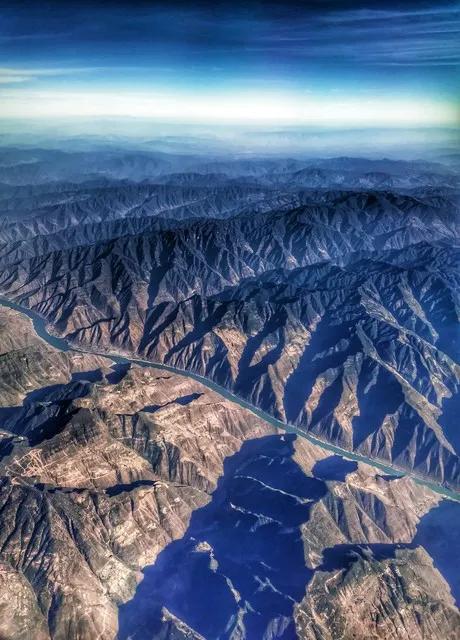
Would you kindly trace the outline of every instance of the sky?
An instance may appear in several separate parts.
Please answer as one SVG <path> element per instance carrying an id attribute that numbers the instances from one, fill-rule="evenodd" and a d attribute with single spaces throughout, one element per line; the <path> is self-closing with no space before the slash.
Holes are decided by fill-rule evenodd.
<path id="1" fill-rule="evenodd" d="M 458 125 L 460 86 L 460 4 L 449 2 L 374 0 L 352 2 L 345 0 L 269 3 L 234 2 L 230 3 L 130 2 L 0 2 L 0 117 L 25 119 L 77 117 L 137 117 L 172 122 L 269 124 L 339 126 Z"/>

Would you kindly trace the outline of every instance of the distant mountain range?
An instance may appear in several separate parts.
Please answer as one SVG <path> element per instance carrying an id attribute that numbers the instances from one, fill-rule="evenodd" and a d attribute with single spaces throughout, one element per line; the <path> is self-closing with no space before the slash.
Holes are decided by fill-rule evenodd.
<path id="1" fill-rule="evenodd" d="M 174 154 L 157 151 L 144 151 L 110 148 L 93 151 L 63 151 L 59 150 L 21 147 L 3 147 L 0 165 L 0 185 L 31 185 L 62 181 L 79 182 L 97 179 L 148 181 L 176 184 L 216 185 L 216 181 L 226 183 L 235 180 L 239 183 L 252 182 L 260 186 L 276 186 L 312 188 L 405 188 L 413 188 L 419 186 L 459 186 L 459 178 L 451 163 L 451 156 L 446 164 L 428 161 L 405 161 L 389 159 L 371 160 L 364 158 L 339 157 L 324 159 L 309 158 L 304 160 L 273 157 L 261 158 L 249 158 L 236 155 L 232 158 L 220 154 L 211 158 L 198 154 L 178 153 Z"/>

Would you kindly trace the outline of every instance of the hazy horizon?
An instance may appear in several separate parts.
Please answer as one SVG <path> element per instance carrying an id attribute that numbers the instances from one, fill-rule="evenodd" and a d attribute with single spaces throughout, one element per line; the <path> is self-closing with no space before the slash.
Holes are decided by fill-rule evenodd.
<path id="1" fill-rule="evenodd" d="M 25 124 L 37 118 L 45 124 L 64 117 L 91 118 L 149 118 L 177 125 L 310 126 L 350 127 L 363 126 L 458 126 L 460 12 L 456 3 L 373 1 L 361 5 L 342 0 L 323 2 L 273 4 L 256 2 L 232 4 L 200 2 L 193 7 L 177 1 L 169 4 L 112 2 L 101 5 L 84 2 L 58 3 L 54 1 L 37 4 L 28 0 L 20 8 L 10 3 L 1 3 L 0 49 L 4 61 L 0 71 L 0 118 L 19 118 Z"/>
<path id="2" fill-rule="evenodd" d="M 323 158 L 343 156 L 377 158 L 443 160 L 456 157 L 459 145 L 460 129 L 453 127 L 357 127 L 350 128 L 309 126 L 274 127 L 252 126 L 210 126 L 163 123 L 150 119 L 123 118 L 119 119 L 78 119 L 74 118 L 48 123 L 29 121 L 26 126 L 22 120 L 0 120 L 0 146 L 5 147 L 45 148 L 71 152 L 113 149 L 186 155 L 235 156 L 266 156 Z"/>

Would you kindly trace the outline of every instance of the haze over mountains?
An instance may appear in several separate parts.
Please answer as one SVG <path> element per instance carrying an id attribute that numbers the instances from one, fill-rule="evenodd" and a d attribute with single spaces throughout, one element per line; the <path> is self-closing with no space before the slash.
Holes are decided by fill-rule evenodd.
<path id="1" fill-rule="evenodd" d="M 0 296 L 45 317 L 50 334 L 65 338 L 80 351 L 60 351 L 41 340 L 24 314 L 0 306 L 0 505 L 5 523 L 0 529 L 0 636 L 24 640 L 31 638 L 244 640 L 368 638 L 455 639 L 459 623 L 458 538 L 460 480 L 459 383 L 459 175 L 454 159 L 404 160 L 342 156 L 325 158 L 174 153 L 123 148 L 72 150 L 13 146 L 3 148 L 0 166 Z M 318 444 L 280 429 L 195 380 L 178 373 L 202 375 L 275 418 L 319 439 Z M 177 368 L 176 373 L 111 360 L 110 352 Z M 359 454 L 369 465 L 341 457 L 340 451 Z M 403 475 L 398 478 L 372 466 L 375 461 Z M 339 447 L 337 454 L 321 447 L 321 442 Z"/>

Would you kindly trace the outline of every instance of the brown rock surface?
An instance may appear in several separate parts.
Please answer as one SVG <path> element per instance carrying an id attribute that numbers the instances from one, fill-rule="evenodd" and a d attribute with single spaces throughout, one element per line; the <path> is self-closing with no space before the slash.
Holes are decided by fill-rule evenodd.
<path id="1" fill-rule="evenodd" d="M 13 437 L 12 449 L 0 462 L 0 510 L 3 516 L 0 531 L 1 584 L 11 586 L 0 589 L 0 606 L 9 612 L 2 619 L 3 638 L 25 639 L 40 638 L 103 640 L 114 639 L 117 628 L 117 605 L 131 597 L 140 578 L 140 569 L 153 562 L 163 547 L 184 533 L 192 511 L 206 503 L 221 473 L 224 458 L 238 450 L 243 440 L 270 432 L 270 427 L 245 410 L 225 400 L 193 380 L 133 366 L 118 383 L 110 384 L 105 378 L 91 386 L 91 394 L 81 398 L 72 398 L 52 431 L 33 445 L 27 444 L 27 437 Z M 69 380 L 71 370 L 84 364 L 111 363 L 105 359 L 55 352 L 30 336 L 26 339 L 19 333 L 13 347 L 22 347 L 28 357 L 37 353 L 44 363 L 41 371 L 22 368 L 23 377 L 29 389 Z M 21 368 L 22 352 L 14 350 L 5 355 Z M 11 609 L 11 588 L 15 589 L 17 606 Z M 6 443 L 11 437 L 6 431 L 1 435 Z M 49 365 L 51 378 L 43 375 Z M 22 328 L 23 315 L 16 318 Z"/>
<path id="2" fill-rule="evenodd" d="M 0 306 L 0 407 L 5 407 L 19 405 L 29 392 L 42 387 L 69 382 L 73 373 L 110 366 L 111 362 L 103 357 L 74 352 L 62 352 L 54 349 L 38 337 L 33 328 L 32 321 L 26 316 L 14 310 Z"/>
<path id="3" fill-rule="evenodd" d="M 298 636 L 304 640 L 406 640 L 453 640 L 457 638 L 460 625 L 460 613 L 455 606 L 446 582 L 434 567 L 431 559 L 422 547 L 411 550 L 396 550 L 394 558 L 379 561 L 372 558 L 359 557 L 349 568 L 328 572 L 317 572 L 309 585 L 306 596 L 296 608 L 295 617 Z"/>
<path id="4" fill-rule="evenodd" d="M 227 400 L 192 379 L 159 370 L 135 366 L 110 369 L 107 359 L 54 352 L 31 333 L 19 331 L 9 342 L 14 348 L 5 355 L 17 364 L 18 355 L 35 348 L 47 365 L 35 374 L 23 367 L 23 382 L 32 390 L 38 385 L 45 393 L 14 421 L 0 433 L 0 613 L 0 636 L 13 640 L 115 640 L 118 627 L 118 606 L 133 597 L 143 568 L 154 563 L 159 553 L 171 542 L 185 535 L 193 511 L 208 504 L 224 467 L 224 461 L 240 451 L 243 442 L 276 433 L 274 429 L 243 408 Z M 346 472 L 341 478 L 322 477 L 320 467 L 331 460 L 331 453 L 303 439 L 296 439 L 291 462 L 308 478 L 320 478 L 325 492 L 313 499 L 302 497 L 298 503 L 311 506 L 299 528 L 306 566 L 315 571 L 304 598 L 294 609 L 299 639 L 322 638 L 329 632 L 331 618 L 337 621 L 344 638 L 364 638 L 378 629 L 380 640 L 397 638 L 394 629 L 403 621 L 412 638 L 449 639 L 458 620 L 448 586 L 423 549 L 398 549 L 382 560 L 371 558 L 361 549 L 360 560 L 331 572 L 324 564 L 328 551 L 346 545 L 410 545 L 421 519 L 441 501 L 438 495 L 406 478 L 388 480 L 367 465 L 345 462 Z M 166 640 L 199 639 L 203 636 L 173 612 L 164 609 L 159 638 Z M 97 381 L 89 382 L 77 394 L 70 381 L 72 370 L 92 370 L 101 362 L 104 366 Z M 349 596 L 355 602 L 364 588 L 372 597 L 368 610 L 363 603 L 351 620 L 344 603 Z M 271 638 L 281 637 L 290 618 L 275 616 L 270 626 Z M 63 386 L 58 397 L 45 395 L 51 379 L 42 375 L 48 369 Z M 240 639 L 253 640 L 245 631 L 244 617 L 249 608 L 241 602 L 237 628 Z M 368 628 L 353 628 L 353 620 L 371 616 Z M 335 588 L 325 594 L 326 582 L 333 574 Z M 254 483 L 265 491 L 276 491 L 268 483 Z M 255 514 L 260 528 L 267 523 L 262 514 Z M 250 467 L 244 472 L 252 483 Z M 296 496 L 280 491 L 289 500 Z"/>

